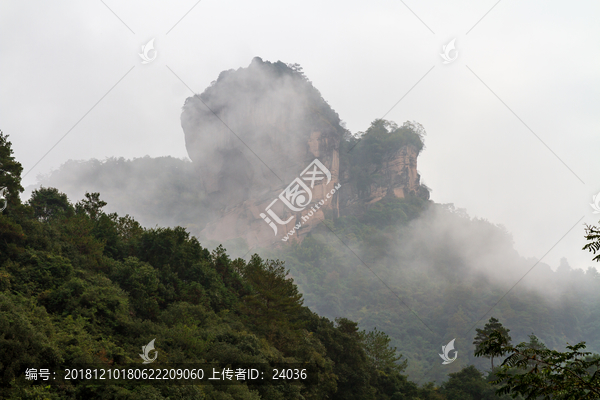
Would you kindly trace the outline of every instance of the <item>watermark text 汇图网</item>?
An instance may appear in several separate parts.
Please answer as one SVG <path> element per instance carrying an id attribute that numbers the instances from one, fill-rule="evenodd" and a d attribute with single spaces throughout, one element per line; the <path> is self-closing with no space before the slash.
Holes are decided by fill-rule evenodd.
<path id="1" fill-rule="evenodd" d="M 278 228 L 277 224 L 284 226 L 294 219 L 294 215 L 290 216 L 287 220 L 283 220 L 274 212 L 272 208 L 277 201 L 281 201 L 288 209 L 294 212 L 301 212 L 310 206 L 310 211 L 301 217 L 302 221 L 297 223 L 285 236 L 281 241 L 286 241 L 305 223 L 313 216 L 316 211 L 328 201 L 336 192 L 342 186 L 339 183 L 332 189 L 325 194 L 325 198 L 311 205 L 313 198 L 312 188 L 313 190 L 316 183 L 320 183 L 325 180 L 324 185 L 330 184 L 332 178 L 331 173 L 327 167 L 316 158 L 309 166 L 282 191 L 278 197 L 265 208 L 266 213 L 260 213 L 261 219 L 262 217 L 273 230 L 276 236 L 278 232 Z"/>

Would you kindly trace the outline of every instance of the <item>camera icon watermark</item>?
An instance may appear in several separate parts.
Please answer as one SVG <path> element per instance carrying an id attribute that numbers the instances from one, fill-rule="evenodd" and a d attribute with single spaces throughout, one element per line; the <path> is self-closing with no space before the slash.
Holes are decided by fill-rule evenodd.
<path id="1" fill-rule="evenodd" d="M 443 346 L 442 347 L 443 354 L 438 354 L 443 360 L 443 365 L 449 364 L 453 362 L 457 359 L 458 352 L 454 349 L 454 345 L 455 339 L 452 339 L 447 345 Z M 454 357 L 450 358 L 449 352 L 454 351 Z"/>
<path id="2" fill-rule="evenodd" d="M 154 343 L 156 339 L 152 339 L 147 345 L 143 346 L 142 345 L 143 354 L 139 354 L 140 357 L 144 360 L 142 364 L 146 364 L 154 362 L 157 358 L 159 353 L 155 350 Z M 154 358 L 150 358 L 150 352 L 154 350 Z"/>
<path id="3" fill-rule="evenodd" d="M 3 212 L 6 208 L 8 203 L 8 199 L 6 197 L 7 192 L 7 188 L 6 187 L 2 187 L 1 189 L 0 187 L 0 212 Z"/>
<path id="4" fill-rule="evenodd" d="M 593 203 L 590 203 L 590 205 L 593 209 L 594 211 L 591 213 L 596 214 L 600 214 L 600 192 L 594 196 L 592 196 L 592 199 Z"/>
<path id="5" fill-rule="evenodd" d="M 157 56 L 157 52 L 154 48 L 154 41 L 155 39 L 153 38 L 146 44 L 142 46 L 142 53 L 138 53 L 138 54 L 142 60 L 142 64 L 147 64 L 155 60 Z M 151 58 L 150 56 L 150 52 L 153 52 L 153 56 Z"/>
<path id="6" fill-rule="evenodd" d="M 456 60 L 458 56 L 458 52 L 455 47 L 455 43 L 456 39 L 452 39 L 447 45 L 443 45 L 442 49 L 443 53 L 440 53 L 440 55 L 444 61 L 443 60 L 443 64 L 448 64 Z M 451 57 L 451 52 L 454 51 L 454 55 L 455 56 Z"/>

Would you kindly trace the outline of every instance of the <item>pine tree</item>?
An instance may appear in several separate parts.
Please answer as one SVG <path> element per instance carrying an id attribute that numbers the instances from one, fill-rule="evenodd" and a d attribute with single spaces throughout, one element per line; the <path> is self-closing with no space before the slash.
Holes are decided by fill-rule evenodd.
<path id="1" fill-rule="evenodd" d="M 55 218 L 63 216 L 72 216 L 74 213 L 74 207 L 70 204 L 66 194 L 60 192 L 55 188 L 46 188 L 42 187 L 39 189 L 33 190 L 31 197 L 27 204 L 32 207 L 35 217 L 42 222 L 47 222 Z"/>
<path id="2" fill-rule="evenodd" d="M 288 271 L 285 270 L 283 262 L 276 260 L 269 260 L 263 261 L 256 253 L 243 269 L 243 276 L 250 284 L 252 288 L 252 293 L 243 297 L 244 313 L 251 318 L 251 322 L 261 334 L 265 334 L 269 340 L 273 340 L 277 332 L 292 330 L 300 328 L 297 322 L 303 302 L 301 294 L 291 278 L 287 278 Z"/>
<path id="3" fill-rule="evenodd" d="M 475 355 L 481 352 L 482 348 L 482 343 L 490 338 L 490 334 L 495 331 L 500 332 L 506 344 L 510 344 L 511 338 L 508 333 L 510 330 L 506 328 L 495 318 L 491 317 L 489 321 L 486 324 L 483 329 L 476 329 L 477 334 L 474 340 L 473 344 L 476 345 L 475 351 Z M 493 371 L 494 365 L 493 361 L 495 356 L 502 356 L 506 353 L 503 349 L 500 348 L 493 350 L 483 356 L 491 359 L 491 367 Z"/>
<path id="4" fill-rule="evenodd" d="M 374 330 L 370 332 L 361 332 L 361 338 L 364 344 L 366 354 L 370 360 L 372 365 L 375 369 L 383 371 L 387 368 L 398 370 L 400 372 L 406 368 L 407 364 L 406 360 L 402 363 L 398 364 L 398 361 L 402 359 L 402 355 L 397 355 L 397 348 L 390 345 L 391 338 L 385 333 L 374 328 Z"/>
<path id="5" fill-rule="evenodd" d="M 23 169 L 20 163 L 16 161 L 13 155 L 12 144 L 8 139 L 9 136 L 0 131 L 0 209 L 5 209 L 5 212 L 10 212 L 17 206 L 21 205 L 19 194 L 25 190 L 21 185 L 21 174 Z"/>

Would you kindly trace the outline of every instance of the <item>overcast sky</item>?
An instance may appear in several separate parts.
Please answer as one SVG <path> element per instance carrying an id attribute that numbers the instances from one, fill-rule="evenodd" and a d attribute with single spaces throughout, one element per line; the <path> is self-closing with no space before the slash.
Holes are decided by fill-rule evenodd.
<path id="1" fill-rule="evenodd" d="M 248 66 L 255 55 L 272 62 L 297 63 L 353 133 L 365 130 L 374 119 L 383 117 L 400 123 L 414 119 L 427 130 L 425 151 L 420 155 L 418 168 L 435 202 L 456 204 L 470 214 L 505 226 L 513 234 L 516 247 L 523 256 L 541 258 L 555 269 L 561 257 L 566 257 L 573 267 L 586 268 L 592 264 L 590 254 L 583 252 L 583 223 L 598 223 L 600 214 L 592 214 L 592 196 L 600 191 L 600 3 L 593 1 L 398 1 L 186 1 L 15 1 L 0 2 L 0 129 L 10 136 L 17 158 L 24 166 L 24 186 L 36 183 L 36 175 L 48 172 L 70 159 L 158 156 L 187 157 L 179 116 L 185 97 L 201 92 L 224 70 Z M 153 38 L 157 59 L 144 65 L 137 53 Z M 442 47 L 454 38 L 457 52 L 449 52 L 452 62 L 443 65 Z M 36 166 L 37 162 L 64 136 L 63 140 Z"/>

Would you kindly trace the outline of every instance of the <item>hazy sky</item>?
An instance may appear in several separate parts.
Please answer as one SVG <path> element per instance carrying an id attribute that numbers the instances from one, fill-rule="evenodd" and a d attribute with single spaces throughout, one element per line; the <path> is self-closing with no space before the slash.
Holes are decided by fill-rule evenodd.
<path id="1" fill-rule="evenodd" d="M 503 225 L 514 235 L 516 247 L 523 256 L 541 258 L 555 269 L 563 255 L 575 268 L 593 265 L 590 255 L 583 252 L 583 223 L 597 223 L 600 218 L 590 207 L 592 196 L 600 191 L 600 2 L 528 1 L 351 1 L 129 1 L 106 1 L 0 2 L 0 129 L 10 136 L 17 157 L 24 167 L 24 186 L 35 183 L 37 174 L 48 172 L 70 159 L 157 156 L 187 157 L 179 116 L 186 96 L 203 91 L 223 70 L 248 66 L 252 58 L 301 64 L 305 73 L 353 133 L 365 130 L 373 120 L 383 116 L 400 124 L 408 119 L 421 123 L 427 131 L 426 148 L 419 159 L 419 170 L 435 201 L 465 208 L 469 214 Z M 153 38 L 157 58 L 144 66 L 139 56 L 142 46 Z M 443 65 L 442 46 L 456 38 L 457 60 Z M 63 139 L 37 166 L 33 167 L 64 135 Z"/>

